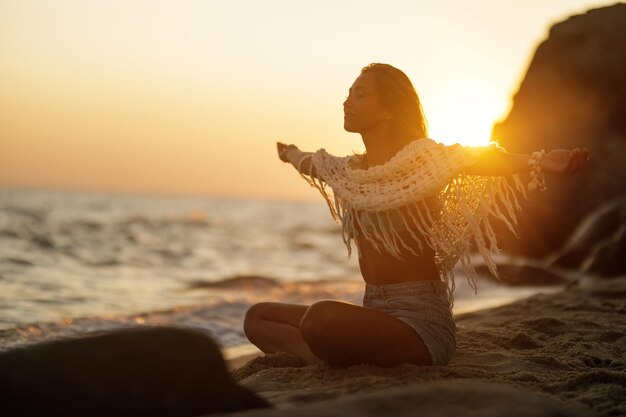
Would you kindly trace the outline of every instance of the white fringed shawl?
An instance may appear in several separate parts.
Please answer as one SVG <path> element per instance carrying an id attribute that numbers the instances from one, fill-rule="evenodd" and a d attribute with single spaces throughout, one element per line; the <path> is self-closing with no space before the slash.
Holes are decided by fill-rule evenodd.
<path id="1" fill-rule="evenodd" d="M 491 254 L 498 252 L 496 237 L 489 221 L 490 215 L 500 219 L 515 234 L 516 212 L 519 208 L 515 188 L 524 196 L 524 189 L 516 175 L 512 177 L 512 182 L 501 176 L 472 176 L 464 173 L 488 147 L 465 147 L 458 145 L 446 146 L 429 139 L 420 139 L 412 142 L 386 163 L 366 169 L 359 168 L 361 156 L 335 157 L 322 149 L 311 155 L 311 172 L 301 174 L 310 184 L 319 190 L 327 202 L 333 218 L 342 225 L 342 236 L 350 254 L 355 231 L 360 234 L 379 251 L 383 249 L 401 260 L 402 249 L 418 256 L 425 244 L 434 250 L 437 267 L 448 288 L 450 301 L 455 287 L 453 268 L 459 260 L 471 287 L 477 292 L 477 275 L 470 261 L 470 249 L 473 244 L 491 272 L 497 277 L 496 266 Z M 406 241 L 407 234 L 401 231 L 408 231 L 412 241 Z M 363 225 L 363 218 L 369 220 L 370 226 Z M 332 194 L 327 191 L 326 185 L 331 186 Z M 398 227 L 399 218 L 404 227 Z"/>

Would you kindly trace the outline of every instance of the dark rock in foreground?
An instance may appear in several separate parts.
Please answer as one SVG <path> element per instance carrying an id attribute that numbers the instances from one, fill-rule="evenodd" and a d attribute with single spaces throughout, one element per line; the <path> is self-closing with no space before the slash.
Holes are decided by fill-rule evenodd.
<path id="1" fill-rule="evenodd" d="M 0 416 L 100 416 L 104 417 L 139 416 L 188 417 L 217 412 L 228 412 L 268 406 L 267 402 L 232 381 L 218 347 L 208 335 L 202 332 L 175 328 L 152 328 L 148 327 L 122 330 L 75 339 L 52 341 L 19 348 L 0 353 Z"/>

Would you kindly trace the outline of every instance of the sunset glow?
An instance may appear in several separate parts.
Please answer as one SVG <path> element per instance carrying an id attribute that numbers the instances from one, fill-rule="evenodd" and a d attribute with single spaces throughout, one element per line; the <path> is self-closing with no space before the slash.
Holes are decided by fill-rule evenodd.
<path id="1" fill-rule="evenodd" d="M 303 151 L 324 148 L 338 155 L 364 150 L 358 136 L 342 130 L 342 101 L 361 68 L 371 62 L 387 62 L 405 71 L 418 90 L 429 124 L 431 137 L 444 143 L 487 144 L 493 123 L 506 116 L 514 94 L 538 43 L 545 38 L 549 25 L 603 3 L 586 0 L 570 0 L 511 2 L 445 0 L 440 2 L 391 1 L 386 3 L 352 0 L 338 3 L 328 0 L 311 3 L 282 0 L 269 3 L 243 0 L 170 2 L 166 1 L 0 0 L 0 167 L 0 185 L 109 191 L 182 193 L 225 196 L 300 199 L 316 198 L 315 193 L 275 157 L 276 140 L 297 144 Z"/>
<path id="2" fill-rule="evenodd" d="M 442 99 L 430 103 L 431 112 L 432 116 L 429 117 L 430 128 L 430 136 L 443 143 L 449 144 L 458 143 L 468 146 L 488 145 L 490 139 L 493 123 L 507 111 L 508 102 L 498 95 L 498 91 L 493 91 L 488 82 L 481 86 L 468 82 L 442 95 Z"/>

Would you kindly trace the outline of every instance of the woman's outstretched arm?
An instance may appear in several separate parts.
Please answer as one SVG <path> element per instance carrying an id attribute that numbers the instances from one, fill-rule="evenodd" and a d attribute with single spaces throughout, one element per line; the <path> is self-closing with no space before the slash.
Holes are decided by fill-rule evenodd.
<path id="1" fill-rule="evenodd" d="M 311 159 L 312 153 L 299 150 L 297 146 L 291 144 L 289 145 L 279 142 L 277 142 L 277 149 L 280 160 L 284 162 L 290 163 L 302 174 L 313 176 L 317 178 L 314 168 L 312 166 Z"/>
<path id="2" fill-rule="evenodd" d="M 528 161 L 533 157 L 530 155 L 508 153 L 504 149 L 493 146 L 489 150 L 482 154 L 474 164 L 465 170 L 466 173 L 472 175 L 507 175 L 525 172 L 529 172 L 531 168 Z M 589 159 L 588 150 L 576 148 L 571 150 L 567 149 L 556 149 L 546 153 L 539 161 L 541 169 L 546 173 L 566 175 L 575 173 L 585 167 Z"/>

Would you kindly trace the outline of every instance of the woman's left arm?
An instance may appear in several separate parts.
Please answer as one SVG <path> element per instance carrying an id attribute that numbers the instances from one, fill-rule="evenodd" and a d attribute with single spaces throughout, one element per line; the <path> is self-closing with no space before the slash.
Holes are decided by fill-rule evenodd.
<path id="1" fill-rule="evenodd" d="M 529 162 L 533 157 L 532 155 L 518 154 L 510 153 L 501 148 L 493 146 L 479 157 L 476 162 L 465 170 L 466 173 L 472 175 L 507 175 L 528 172 L 532 169 Z M 575 173 L 585 167 L 589 159 L 588 150 L 576 148 L 571 150 L 565 149 L 556 149 L 546 153 L 538 160 L 540 167 L 545 173 L 566 175 Z"/>

